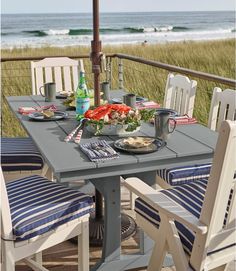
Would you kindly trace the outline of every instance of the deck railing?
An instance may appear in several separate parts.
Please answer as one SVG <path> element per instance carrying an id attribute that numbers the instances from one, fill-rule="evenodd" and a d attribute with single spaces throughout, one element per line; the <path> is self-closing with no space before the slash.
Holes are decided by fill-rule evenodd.
<path id="1" fill-rule="evenodd" d="M 124 88 L 123 71 L 123 65 L 122 60 L 127 60 L 138 63 L 143 64 L 162 69 L 172 72 L 176 72 L 197 78 L 215 82 L 229 86 L 235 88 L 236 84 L 236 80 L 231 78 L 227 78 L 216 75 L 203 72 L 189 69 L 181 67 L 160 62 L 156 61 L 149 60 L 139 57 L 123 54 L 115 53 L 117 54 L 107 54 L 106 56 L 107 70 L 106 77 L 109 81 L 112 77 L 112 67 L 111 63 L 113 58 L 118 58 L 118 75 L 117 75 L 119 83 L 119 88 Z M 53 55 L 48 56 L 24 57 L 3 57 L 1 60 L 2 63 L 13 61 L 31 61 L 40 60 L 44 58 L 51 57 L 62 57 L 63 55 Z M 89 59 L 90 56 L 86 55 L 74 55 L 66 56 L 75 59 L 83 58 L 84 59 Z"/>

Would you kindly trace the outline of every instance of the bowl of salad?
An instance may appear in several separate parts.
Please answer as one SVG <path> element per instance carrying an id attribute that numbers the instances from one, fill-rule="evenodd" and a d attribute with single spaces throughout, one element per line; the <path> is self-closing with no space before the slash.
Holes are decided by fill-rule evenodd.
<path id="1" fill-rule="evenodd" d="M 89 110 L 85 112 L 84 116 L 87 120 L 86 125 L 87 130 L 92 133 L 96 135 L 122 135 L 136 132 L 140 130 L 141 125 L 143 121 L 149 121 L 153 117 L 155 110 L 150 110 L 144 109 L 142 110 L 134 109 L 124 104 L 106 104 L 98 107 L 92 110 Z"/>

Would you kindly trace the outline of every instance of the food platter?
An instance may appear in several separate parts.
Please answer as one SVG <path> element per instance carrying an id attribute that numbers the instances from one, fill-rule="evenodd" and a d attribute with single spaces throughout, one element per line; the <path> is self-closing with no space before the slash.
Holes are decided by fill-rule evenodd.
<path id="1" fill-rule="evenodd" d="M 114 142 L 114 147 L 119 150 L 122 151 L 131 153 L 136 154 L 145 154 L 155 152 L 166 146 L 166 142 L 160 139 L 157 139 L 149 137 L 145 137 L 145 139 L 150 139 L 150 141 L 151 143 L 145 146 L 141 147 L 136 147 L 127 145 L 126 142 L 127 138 L 125 138 L 119 139 Z M 133 137 L 136 138 L 138 137 Z"/>
<path id="2" fill-rule="evenodd" d="M 44 113 L 39 112 L 35 112 L 28 115 L 29 119 L 37 121 L 55 121 L 66 118 L 69 115 L 65 112 L 61 111 L 54 111 L 52 116 L 48 116 L 48 117 L 43 114 Z"/>

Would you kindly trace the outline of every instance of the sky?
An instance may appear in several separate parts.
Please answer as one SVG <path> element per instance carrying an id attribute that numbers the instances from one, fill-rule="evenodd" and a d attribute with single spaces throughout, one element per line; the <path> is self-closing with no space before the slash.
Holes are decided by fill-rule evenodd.
<path id="1" fill-rule="evenodd" d="M 100 12 L 141 12 L 148 11 L 146 12 L 155 11 L 190 11 L 231 10 L 235 10 L 235 1 L 233 0 L 165 0 L 100 0 Z M 2 0 L 1 7 L 1 13 L 67 13 L 88 12 L 92 12 L 92 0 L 42 0 L 38 1 L 28 0 Z"/>

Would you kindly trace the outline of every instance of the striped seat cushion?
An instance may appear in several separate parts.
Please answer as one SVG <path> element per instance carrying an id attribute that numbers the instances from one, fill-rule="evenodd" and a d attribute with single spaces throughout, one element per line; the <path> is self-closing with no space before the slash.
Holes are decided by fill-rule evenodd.
<path id="1" fill-rule="evenodd" d="M 24 171 L 39 170 L 43 168 L 44 162 L 42 156 L 33 142 L 30 138 L 1 138 L 1 162 L 3 171 Z"/>
<path id="2" fill-rule="evenodd" d="M 41 235 L 56 228 L 61 225 L 85 215 L 91 212 L 93 202 L 92 198 L 78 191 L 70 189 L 56 183 L 50 181 L 38 175 L 32 175 L 34 176 L 27 177 L 10 182 L 6 186 L 9 200 L 11 216 L 12 220 L 13 234 L 16 241 L 20 241 L 27 240 L 36 236 Z"/>
<path id="3" fill-rule="evenodd" d="M 204 179 L 208 179 L 210 174 L 212 163 L 208 163 L 206 164 L 201 164 L 188 166 L 171 168 L 167 169 L 162 169 L 157 171 L 157 175 L 167 182 L 169 184 L 172 186 L 183 184 L 186 184 L 190 182 L 199 180 Z"/>
<path id="4" fill-rule="evenodd" d="M 173 200 L 182 206 L 196 217 L 199 219 L 207 186 L 207 179 L 202 179 L 204 180 L 199 180 L 193 183 L 174 187 L 174 188 L 162 190 L 158 191 L 166 195 Z M 144 202 L 142 199 L 138 198 L 135 202 L 135 211 L 157 227 L 159 227 L 160 222 L 160 218 L 158 212 L 159 211 L 154 210 L 151 206 Z M 192 250 L 193 243 L 195 238 L 195 233 L 189 229 L 179 222 L 175 222 L 184 250 L 190 255 Z M 230 196 L 228 206 L 230 205 L 230 200 L 232 196 L 233 191 L 232 189 Z M 224 224 L 225 224 L 227 215 L 227 209 L 226 212 Z"/>

